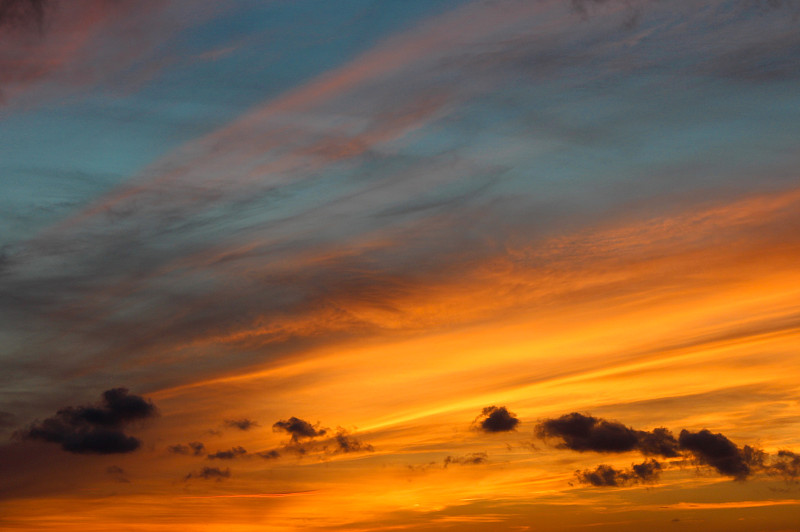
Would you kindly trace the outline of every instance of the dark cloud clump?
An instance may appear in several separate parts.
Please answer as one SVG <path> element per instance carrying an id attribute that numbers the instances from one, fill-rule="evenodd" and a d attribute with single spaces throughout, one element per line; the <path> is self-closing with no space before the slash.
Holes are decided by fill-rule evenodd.
<path id="1" fill-rule="evenodd" d="M 268 460 L 272 459 L 276 459 L 280 457 L 280 452 L 276 449 L 272 449 L 272 450 L 260 452 L 256 454 L 264 459 Z"/>
<path id="2" fill-rule="evenodd" d="M 646 455 L 656 455 L 668 457 L 679 456 L 678 444 L 671 432 L 664 428 L 657 428 L 651 432 L 636 430 L 621 423 L 574 412 L 555 419 L 548 419 L 538 424 L 535 434 L 540 438 L 560 438 L 563 442 L 558 446 L 580 452 L 620 453 L 637 450 Z"/>
<path id="3" fill-rule="evenodd" d="M 789 483 L 796 483 L 800 477 L 800 454 L 795 453 L 787 450 L 779 450 L 775 459 L 766 469 L 767 473 L 771 475 L 780 475 Z"/>
<path id="4" fill-rule="evenodd" d="M 186 455 L 191 454 L 195 456 L 201 455 L 205 453 L 205 445 L 201 442 L 194 441 L 196 442 L 189 442 L 188 445 L 179 444 L 173 445 L 168 447 L 169 452 L 176 454 L 182 454 Z"/>
<path id="5" fill-rule="evenodd" d="M 16 436 L 23 439 L 36 440 L 60 444 L 63 449 L 69 452 L 83 454 L 108 454 L 132 452 L 140 447 L 141 443 L 138 439 L 125 434 L 121 428 L 133 422 L 154 417 L 158 413 L 152 402 L 136 395 L 131 395 L 126 388 L 115 388 L 106 391 L 102 394 L 103 399 L 101 405 L 69 407 L 57 411 L 56 415 L 17 433 Z"/>
<path id="6" fill-rule="evenodd" d="M 229 460 L 247 454 L 247 452 L 242 446 L 238 446 L 225 451 L 218 451 L 214 454 L 210 454 L 206 457 L 209 459 L 218 459 Z"/>
<path id="7" fill-rule="evenodd" d="M 236 428 L 243 431 L 246 431 L 252 428 L 259 426 L 257 422 L 246 418 L 240 419 L 225 419 L 224 422 L 225 425 L 232 428 Z"/>
<path id="8" fill-rule="evenodd" d="M 293 416 L 286 420 L 280 420 L 273 424 L 273 431 L 284 431 L 290 434 L 293 441 L 297 441 L 304 438 L 312 438 L 324 435 L 326 434 L 327 430 L 318 428 L 306 421 Z"/>
<path id="9" fill-rule="evenodd" d="M 198 478 L 207 480 L 214 479 L 218 481 L 229 478 L 231 475 L 229 467 L 223 470 L 215 467 L 204 467 L 199 471 L 190 473 L 184 477 L 184 480 L 189 480 L 193 478 Z"/>
<path id="10" fill-rule="evenodd" d="M 41 29 L 43 24 L 45 14 L 45 10 L 51 2 L 47 0 L 0 0 L 0 29 L 5 27 L 10 28 L 18 28 L 35 27 Z"/>
<path id="11" fill-rule="evenodd" d="M 678 440 L 681 448 L 691 453 L 700 463 L 710 466 L 723 475 L 730 476 L 738 480 L 744 480 L 751 474 L 754 467 L 759 468 L 763 462 L 764 453 L 748 446 L 741 449 L 729 439 L 721 433 L 713 433 L 705 429 L 694 433 L 684 429 L 680 434 Z"/>
<path id="12" fill-rule="evenodd" d="M 518 418 L 504 407 L 489 406 L 484 408 L 481 414 L 477 419 L 480 429 L 486 432 L 506 432 L 514 430 L 520 422 Z"/>
<path id="13" fill-rule="evenodd" d="M 362 452 L 373 452 L 374 448 L 371 444 L 367 444 L 349 435 L 343 431 L 339 431 L 334 438 L 336 447 L 333 453 L 343 452 L 341 453 Z"/>
<path id="14" fill-rule="evenodd" d="M 630 470 L 618 470 L 608 465 L 601 465 L 593 470 L 576 471 L 575 475 L 579 483 L 600 487 L 614 487 L 640 483 L 647 483 L 657 481 L 663 468 L 659 462 L 653 459 L 650 459 L 640 464 L 633 464 Z"/>
<path id="15" fill-rule="evenodd" d="M 488 454 L 484 452 L 477 452 L 475 453 L 471 453 L 464 456 L 447 456 L 443 462 L 443 467 L 446 468 L 450 465 L 478 465 L 486 463 L 488 460 Z"/>
<path id="16" fill-rule="evenodd" d="M 639 439 L 637 448 L 645 455 L 652 456 L 661 456 L 669 458 L 680 456 L 678 442 L 670 431 L 665 428 L 656 428 L 649 432 L 645 431 L 636 431 Z"/>

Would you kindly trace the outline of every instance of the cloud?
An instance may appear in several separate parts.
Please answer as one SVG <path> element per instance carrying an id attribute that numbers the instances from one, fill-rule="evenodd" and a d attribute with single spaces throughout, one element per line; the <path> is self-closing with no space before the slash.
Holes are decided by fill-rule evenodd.
<path id="1" fill-rule="evenodd" d="M 602 487 L 611 487 L 628 485 L 632 484 L 653 482 L 657 481 L 663 468 L 661 463 L 653 459 L 649 459 L 640 464 L 632 464 L 631 469 L 623 470 L 617 470 L 608 465 L 600 465 L 594 470 L 575 471 L 575 475 L 579 483 Z"/>
<path id="2" fill-rule="evenodd" d="M 196 441 L 194 442 L 189 442 L 188 445 L 179 444 L 173 445 L 168 447 L 169 452 L 176 454 L 182 454 L 186 455 L 191 454 L 195 456 L 202 455 L 205 451 L 205 445 L 201 442 Z"/>
<path id="3" fill-rule="evenodd" d="M 257 422 L 246 418 L 240 419 L 225 419 L 224 422 L 225 425 L 232 428 L 237 428 L 243 431 L 259 426 Z"/>
<path id="4" fill-rule="evenodd" d="M 337 445 L 337 450 L 333 452 L 341 452 L 345 453 L 356 452 L 371 452 L 375 450 L 371 444 L 366 444 L 342 431 L 339 431 L 334 438 Z"/>
<path id="5" fill-rule="evenodd" d="M 229 478 L 231 475 L 229 467 L 223 470 L 215 467 L 203 467 L 202 469 L 196 472 L 190 473 L 184 477 L 185 481 L 195 478 L 199 478 L 207 480 L 214 479 L 218 481 Z"/>
<path id="6" fill-rule="evenodd" d="M 571 413 L 558 418 L 545 420 L 537 425 L 536 434 L 539 438 L 557 437 L 563 441 L 557 447 L 583 452 L 619 453 L 637 451 L 647 456 L 680 457 L 689 457 L 699 464 L 711 467 L 719 474 L 732 477 L 737 480 L 744 480 L 756 473 L 764 473 L 771 476 L 782 476 L 789 483 L 800 477 L 800 456 L 788 450 L 782 450 L 772 456 L 760 449 L 747 445 L 740 447 L 721 433 L 713 433 L 706 429 L 694 432 L 683 429 L 677 441 L 670 431 L 664 428 L 657 428 L 650 432 L 632 429 L 620 423 L 578 413 Z M 651 459 L 628 470 L 620 471 L 608 465 L 602 465 L 595 469 L 575 472 L 580 482 L 600 486 L 613 486 L 656 479 L 662 468 L 659 463 Z"/>
<path id="7" fill-rule="evenodd" d="M 238 446 L 226 451 L 218 451 L 214 454 L 210 454 L 206 457 L 209 459 L 222 459 L 227 460 L 235 458 L 239 456 L 247 454 L 247 452 L 242 446 Z"/>
<path id="8" fill-rule="evenodd" d="M 671 432 L 664 428 L 657 428 L 651 432 L 636 430 L 620 423 L 574 412 L 555 419 L 547 419 L 537 425 L 536 434 L 539 438 L 545 439 L 550 437 L 559 438 L 564 442 L 558 446 L 580 452 L 620 453 L 637 450 L 646 455 L 657 455 L 667 457 L 679 457 L 678 444 Z"/>
<path id="9" fill-rule="evenodd" d="M 484 408 L 480 416 L 476 420 L 479 424 L 480 429 L 486 432 L 505 432 L 514 430 L 520 422 L 518 418 L 504 407 L 489 406 Z"/>
<path id="10" fill-rule="evenodd" d="M 315 427 L 303 420 L 293 417 L 288 420 L 276 422 L 273 426 L 274 431 L 282 430 L 291 434 L 291 440 L 280 448 L 262 452 L 256 454 L 265 459 L 275 459 L 285 453 L 304 455 L 316 454 L 321 455 L 331 455 L 347 453 L 374 452 L 374 447 L 370 444 L 366 443 L 349 434 L 346 430 L 339 427 L 335 435 L 322 439 L 316 439 L 327 434 L 330 430 Z"/>
<path id="11" fill-rule="evenodd" d="M 116 481 L 122 483 L 128 483 L 130 482 L 125 475 L 125 471 L 121 467 L 114 465 L 107 467 L 106 474 L 112 477 Z"/>
<path id="12" fill-rule="evenodd" d="M 721 433 L 714 434 L 706 429 L 694 433 L 684 429 L 680 434 L 678 440 L 681 448 L 691 453 L 698 462 L 710 466 L 723 475 L 730 476 L 738 480 L 744 480 L 752 473 L 754 468 L 759 469 L 763 466 L 765 454 L 761 451 L 746 445 L 741 449 Z"/>
<path id="13" fill-rule="evenodd" d="M 443 461 L 443 467 L 446 468 L 450 465 L 477 465 L 486 463 L 488 459 L 488 454 L 484 452 L 476 452 L 474 453 L 470 453 L 464 456 L 447 456 Z"/>
<path id="14" fill-rule="evenodd" d="M 280 457 L 280 452 L 276 449 L 272 449 L 272 450 L 255 453 L 260 457 L 266 459 L 275 459 Z"/>
<path id="15" fill-rule="evenodd" d="M 780 475 L 788 482 L 796 482 L 800 476 L 800 454 L 795 453 L 787 450 L 779 450 L 773 462 L 768 465 L 766 470 L 769 475 Z"/>
<path id="16" fill-rule="evenodd" d="M 141 443 L 138 439 L 127 435 L 121 430 L 124 426 L 136 421 L 154 417 L 158 412 L 152 402 L 136 395 L 130 395 L 126 388 L 115 388 L 105 391 L 102 395 L 103 399 L 101 405 L 69 407 L 59 410 L 54 416 L 32 425 L 26 430 L 17 432 L 16 436 L 23 439 L 36 440 L 60 444 L 63 449 L 69 452 L 81 454 L 110 454 L 131 452 L 139 448 Z"/>
<path id="17" fill-rule="evenodd" d="M 273 424 L 273 431 L 285 431 L 291 435 L 292 441 L 296 442 L 304 438 L 313 438 L 326 434 L 326 429 L 320 429 L 308 422 L 293 416 L 286 420 L 280 420 Z"/>
<path id="18" fill-rule="evenodd" d="M 51 2 L 47 0 L 2 0 L 0 3 L 0 29 L 5 28 L 26 28 L 34 26 L 41 30 L 45 15 L 45 10 Z"/>

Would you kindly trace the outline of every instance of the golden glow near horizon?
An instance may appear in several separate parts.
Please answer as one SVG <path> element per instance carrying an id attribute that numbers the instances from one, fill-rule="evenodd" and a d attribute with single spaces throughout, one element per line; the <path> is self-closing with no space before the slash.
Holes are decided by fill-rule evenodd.
<path id="1" fill-rule="evenodd" d="M 52 522 L 62 529 L 89 530 L 98 522 L 130 523 L 140 507 L 150 512 L 147 525 L 123 525 L 130 530 L 168 530 L 173 519 L 199 530 L 286 530 L 349 524 L 344 529 L 358 530 L 351 517 L 357 514 L 365 529 L 390 527 L 392 519 L 413 520 L 435 516 L 434 522 L 475 526 L 506 522 L 505 507 L 530 504 L 530 525 L 556 530 L 561 520 L 540 521 L 541 505 L 565 505 L 578 511 L 575 524 L 611 523 L 624 513 L 686 515 L 717 509 L 741 510 L 747 524 L 750 510 L 798 505 L 794 492 L 768 491 L 776 479 L 741 484 L 677 459 L 652 489 L 636 494 L 643 504 L 632 507 L 625 498 L 638 487 L 598 490 L 574 483 L 573 471 L 607 463 L 623 468 L 638 460 L 636 454 L 608 455 L 568 452 L 533 437 L 535 421 L 577 410 L 621 421 L 636 428 L 708 429 L 771 452 L 799 447 L 795 422 L 800 364 L 797 358 L 799 273 L 794 266 L 798 254 L 786 239 L 775 249 L 765 249 L 761 238 L 745 236 L 751 224 L 795 223 L 800 209 L 746 211 L 747 201 L 712 207 L 716 220 L 714 235 L 737 230 L 730 238 L 690 252 L 690 264 L 681 252 L 652 257 L 653 243 L 605 236 L 626 233 L 624 226 L 581 236 L 593 256 L 605 256 L 604 241 L 615 247 L 614 280 L 593 261 L 576 261 L 577 275 L 544 286 L 538 295 L 526 300 L 506 285 L 539 285 L 542 268 L 519 265 L 492 284 L 481 266 L 433 294 L 422 287 L 419 300 L 412 296 L 394 305 L 401 320 L 422 321 L 426 327 L 413 336 L 347 340 L 248 371 L 147 393 L 162 410 L 162 417 L 139 431 L 150 446 L 137 455 L 100 458 L 101 467 L 77 475 L 93 480 L 88 491 L 14 502 L 15 526 L 46 529 L 53 515 L 69 514 Z M 372 452 L 328 454 L 312 450 L 307 456 L 289 454 L 268 460 L 255 455 L 286 443 L 287 435 L 274 432 L 270 424 L 291 415 L 345 430 L 375 448 Z M 489 434 L 477 430 L 472 421 L 486 405 L 506 405 L 522 422 L 515 432 Z M 706 239 L 702 232 L 680 232 L 685 213 L 649 222 L 672 248 Z M 242 445 L 249 454 L 231 461 L 170 454 L 167 446 L 202 439 L 208 454 Z M 476 298 L 496 294 L 484 315 L 509 315 L 508 319 L 488 319 L 468 308 L 470 275 L 485 275 Z M 182 481 L 182 475 L 208 467 L 234 472 L 229 479 Z M 620 279 L 651 287 L 613 299 L 602 295 Z M 756 247 L 760 256 L 780 254 L 770 271 L 762 274 L 757 256 L 745 270 L 742 255 Z M 258 421 L 259 425 L 246 431 L 208 424 L 241 416 Z M 445 457 L 466 457 L 485 452 L 484 464 L 445 463 Z M 117 464 L 125 475 L 123 483 L 102 472 L 110 464 Z M 716 499 L 723 488 L 738 499 Z M 661 290 L 678 280 L 682 289 Z M 479 514 L 471 515 L 475 505 L 486 505 Z M 707 218 L 701 211 L 687 217 Z M 707 277 L 720 280 L 709 287 Z"/>
<path id="2" fill-rule="evenodd" d="M 83 0 L 67 10 L 22 1 L 0 10 L 0 32 L 9 32 L 0 67 L 8 69 L 0 132 L 20 131 L 0 154 L 0 171 L 19 178 L 6 204 L 33 214 L 7 215 L 9 244 L 0 248 L 1 373 L 0 428 L 0 530 L 125 531 L 463 530 L 788 531 L 800 525 L 800 170 L 796 60 L 797 26 L 784 3 L 701 2 L 548 2 L 346 2 L 328 12 L 311 0 L 263 5 L 227 1 L 200 11 L 190 2 L 109 6 L 98 0 Z M 553 422 L 593 418 L 606 433 L 588 443 Z M 41 168 L 13 158 L 41 138 Z M 90 158 L 79 151 L 84 121 L 94 143 Z M 643 442 L 658 435 L 668 443 L 654 451 Z M 118 37 L 141 34 L 141 50 Z M 47 188 L 53 203 L 29 203 Z"/>

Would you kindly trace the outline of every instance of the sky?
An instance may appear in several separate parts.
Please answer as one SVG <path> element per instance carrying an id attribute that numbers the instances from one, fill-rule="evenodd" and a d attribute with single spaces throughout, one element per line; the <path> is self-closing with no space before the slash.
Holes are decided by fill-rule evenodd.
<path id="1" fill-rule="evenodd" d="M 0 529 L 26 531 L 497 531 L 798 531 L 800 507 L 800 2 L 793 0 L 116 0 L 0 0 Z"/>

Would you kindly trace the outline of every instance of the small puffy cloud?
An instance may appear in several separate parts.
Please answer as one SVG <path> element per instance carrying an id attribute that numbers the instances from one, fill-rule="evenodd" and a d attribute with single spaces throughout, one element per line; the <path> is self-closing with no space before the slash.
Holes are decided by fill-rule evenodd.
<path id="1" fill-rule="evenodd" d="M 609 465 L 600 465 L 593 470 L 576 471 L 575 475 L 579 483 L 600 487 L 615 487 L 628 485 L 632 484 L 653 482 L 657 481 L 663 468 L 659 462 L 653 459 L 650 459 L 640 464 L 633 464 L 631 469 L 623 470 L 618 470 Z"/>
<path id="2" fill-rule="evenodd" d="M 464 456 L 447 456 L 443 461 L 443 467 L 446 468 L 450 465 L 477 465 L 486 463 L 488 460 L 488 454 L 484 452 L 477 452 L 475 453 L 471 453 Z"/>
<path id="3" fill-rule="evenodd" d="M 242 446 L 237 446 L 229 450 L 223 451 L 218 451 L 214 454 L 210 454 L 206 457 L 209 459 L 218 459 L 229 460 L 247 454 L 247 452 Z"/>
<path id="4" fill-rule="evenodd" d="M 276 449 L 255 453 L 265 459 L 274 459 L 284 454 L 307 455 L 330 455 L 346 453 L 374 452 L 373 446 L 351 435 L 344 429 L 339 427 L 334 435 L 322 438 L 330 433 L 329 429 L 321 428 L 317 425 L 312 425 L 306 421 L 292 416 L 287 420 L 278 421 L 273 426 L 273 430 L 287 432 L 291 437 L 290 441 Z"/>
<path id="5" fill-rule="evenodd" d="M 190 473 L 184 477 L 184 480 L 197 479 L 211 480 L 212 479 L 219 481 L 229 478 L 231 475 L 229 467 L 223 470 L 215 467 L 204 467 L 196 472 Z"/>
<path id="6" fill-rule="evenodd" d="M 318 425 L 313 425 L 306 421 L 293 416 L 286 420 L 280 420 L 273 424 L 273 431 L 284 431 L 290 434 L 293 441 L 298 441 L 305 438 L 313 438 L 325 435 L 327 431 L 318 427 Z"/>
<path id="7" fill-rule="evenodd" d="M 374 450 L 373 446 L 365 443 L 349 435 L 345 431 L 340 431 L 334 436 L 335 447 L 331 452 L 335 454 L 339 452 L 343 453 L 360 452 L 373 452 Z"/>
<path id="8" fill-rule="evenodd" d="M 520 422 L 518 418 L 512 413 L 507 410 L 505 406 L 498 407 L 494 406 L 484 407 L 476 422 L 481 430 L 492 433 L 499 432 L 506 432 L 514 430 Z"/>
<path id="9" fill-rule="evenodd" d="M 760 469 L 764 458 L 764 453 L 746 445 L 741 449 L 724 435 L 720 433 L 713 433 L 705 429 L 698 432 L 691 432 L 687 430 L 682 430 L 678 440 L 681 448 L 692 454 L 698 462 L 710 466 L 723 475 L 730 476 L 738 480 L 745 480 L 752 472 L 754 467 Z"/>
<path id="10" fill-rule="evenodd" d="M 280 457 L 280 453 L 277 449 L 274 449 L 270 450 L 257 453 L 256 454 L 260 457 L 267 460 L 276 459 Z"/>
<path id="11" fill-rule="evenodd" d="M 195 456 L 199 456 L 205 453 L 205 445 L 201 442 L 196 441 L 192 442 L 189 442 L 188 445 L 179 444 L 173 445 L 168 447 L 169 452 L 176 454 L 182 454 L 187 455 L 191 454 Z"/>
<path id="12" fill-rule="evenodd" d="M 102 393 L 102 403 L 98 405 L 67 407 L 60 410 L 53 416 L 22 431 L 15 433 L 17 437 L 60 444 L 65 451 L 82 454 L 110 454 L 131 452 L 139 448 L 142 443 L 137 439 L 122 432 L 123 427 L 135 421 L 147 419 L 155 416 L 157 412 L 153 403 L 145 398 L 130 394 L 126 388 L 114 388 Z"/>
<path id="13" fill-rule="evenodd" d="M 246 431 L 252 428 L 259 426 L 257 422 L 246 418 L 240 419 L 225 419 L 224 423 L 227 427 L 236 428 L 243 431 Z"/>

